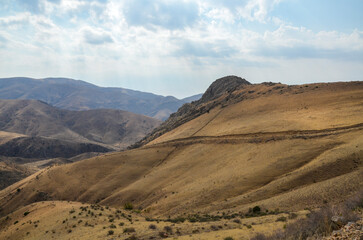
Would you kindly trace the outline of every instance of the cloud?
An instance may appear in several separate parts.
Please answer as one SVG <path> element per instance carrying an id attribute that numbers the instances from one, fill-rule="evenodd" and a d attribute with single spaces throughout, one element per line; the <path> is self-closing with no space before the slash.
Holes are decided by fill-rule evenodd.
<path id="1" fill-rule="evenodd" d="M 29 23 L 30 14 L 26 13 L 22 13 L 20 14 L 19 14 L 7 17 L 0 18 L 0 26 L 5 27 L 17 27 L 22 26 Z"/>
<path id="2" fill-rule="evenodd" d="M 89 28 L 86 28 L 82 30 L 82 32 L 83 38 L 85 42 L 91 44 L 95 45 L 99 45 L 109 43 L 115 42 L 114 41 L 110 34 L 102 30 L 97 30 Z"/>
<path id="3" fill-rule="evenodd" d="M 257 55 L 272 58 L 301 59 L 299 58 L 313 59 L 317 58 L 326 59 L 347 60 L 352 61 L 363 60 L 363 34 L 356 30 L 349 34 L 332 31 L 328 32 L 326 31 L 314 32 L 306 28 L 282 25 L 274 31 L 267 31 L 255 41 L 255 46 L 251 48 L 251 52 Z"/>
<path id="4" fill-rule="evenodd" d="M 0 34 L 0 48 L 4 48 L 5 46 L 8 41 L 5 37 Z"/>
<path id="5" fill-rule="evenodd" d="M 203 58 L 207 57 L 216 58 L 224 58 L 229 57 L 239 51 L 232 47 L 226 42 L 222 40 L 214 42 L 197 41 L 189 40 L 184 40 L 182 41 L 177 41 L 179 48 L 175 51 L 173 55 L 177 57 L 199 57 Z"/>
<path id="6" fill-rule="evenodd" d="M 250 21 L 255 21 L 264 23 L 268 20 L 270 20 L 268 16 L 270 12 L 274 9 L 275 6 L 279 4 L 283 0 L 233 0 L 225 1 L 215 0 L 211 0 L 206 2 L 201 0 L 201 5 L 207 9 L 220 10 L 224 8 L 229 10 L 229 12 L 233 14 L 235 18 L 241 18 Z"/>
<path id="7" fill-rule="evenodd" d="M 352 61 L 361 61 L 363 58 L 363 50 L 358 51 L 354 51 L 341 49 L 324 49 L 318 48 L 314 46 L 310 46 L 306 46 L 282 47 L 266 48 L 262 48 L 255 52 L 255 54 L 276 59 L 276 58 L 295 59 L 331 59 L 340 60 L 347 61 L 345 60 Z"/>
<path id="8" fill-rule="evenodd" d="M 127 22 L 131 26 L 143 26 L 148 28 L 157 26 L 173 30 L 177 29 L 181 29 L 192 26 L 198 19 L 198 6 L 196 3 L 192 2 L 173 0 L 168 1 L 166 0 L 154 0 L 156 1 L 143 0 L 135 1 L 129 0 L 124 3 L 123 13 Z"/>

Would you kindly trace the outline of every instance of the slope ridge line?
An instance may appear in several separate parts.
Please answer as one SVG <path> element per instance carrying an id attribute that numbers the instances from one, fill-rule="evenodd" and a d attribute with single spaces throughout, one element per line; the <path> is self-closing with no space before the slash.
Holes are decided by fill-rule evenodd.
<path id="1" fill-rule="evenodd" d="M 351 131 L 359 130 L 363 129 L 363 123 L 362 123 L 352 125 L 340 127 L 315 130 L 293 130 L 273 132 L 260 132 L 241 134 L 234 134 L 214 136 L 194 136 L 183 138 L 176 139 L 154 144 L 153 145 L 145 146 L 145 148 L 149 148 L 156 147 L 169 144 L 183 144 L 188 145 L 198 143 L 234 143 L 247 142 L 252 143 L 267 142 L 273 140 L 281 140 L 299 138 L 306 138 L 323 137 L 335 134 L 340 134 Z"/>

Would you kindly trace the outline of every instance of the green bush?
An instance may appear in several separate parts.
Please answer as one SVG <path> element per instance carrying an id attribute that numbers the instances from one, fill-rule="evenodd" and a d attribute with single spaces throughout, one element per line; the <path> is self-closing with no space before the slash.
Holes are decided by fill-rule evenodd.
<path id="1" fill-rule="evenodd" d="M 125 203 L 124 208 L 126 210 L 132 210 L 133 208 L 133 207 L 132 203 Z"/>
<path id="2" fill-rule="evenodd" d="M 255 206 L 252 210 L 253 213 L 259 213 L 261 210 L 262 209 L 258 206 Z"/>

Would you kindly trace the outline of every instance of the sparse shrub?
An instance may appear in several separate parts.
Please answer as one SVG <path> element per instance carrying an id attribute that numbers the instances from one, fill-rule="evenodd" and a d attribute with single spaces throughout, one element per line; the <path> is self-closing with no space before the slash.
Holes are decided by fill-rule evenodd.
<path id="1" fill-rule="evenodd" d="M 287 220 L 287 218 L 283 216 L 278 218 L 277 218 L 276 222 L 282 221 L 280 222 L 286 222 Z"/>
<path id="2" fill-rule="evenodd" d="M 149 227 L 149 229 L 151 229 L 155 230 L 157 228 L 156 225 L 152 224 L 150 224 Z"/>
<path id="3" fill-rule="evenodd" d="M 231 237 L 228 237 L 224 238 L 224 240 L 233 240 L 233 238 Z"/>
<path id="4" fill-rule="evenodd" d="M 167 238 L 168 236 L 169 235 L 165 232 L 159 232 L 159 236 L 162 238 Z"/>
<path id="5" fill-rule="evenodd" d="M 126 228 L 122 231 L 125 233 L 128 233 L 135 232 L 135 229 L 131 227 L 130 228 Z"/>
<path id="6" fill-rule="evenodd" d="M 235 219 L 232 221 L 238 224 L 242 223 L 241 222 L 239 219 Z"/>
<path id="7" fill-rule="evenodd" d="M 261 208 L 259 206 L 255 206 L 254 208 L 253 206 L 252 212 L 255 213 L 260 213 L 261 212 Z"/>
<path id="8" fill-rule="evenodd" d="M 167 233 L 171 234 L 172 232 L 172 228 L 169 226 L 165 226 L 164 229 Z"/>
<path id="9" fill-rule="evenodd" d="M 113 230 L 109 230 L 108 233 L 108 235 L 113 235 L 114 233 L 114 231 Z"/>
<path id="10" fill-rule="evenodd" d="M 26 216 L 31 212 L 27 211 L 26 212 L 25 211 L 23 215 Z"/>
<path id="11" fill-rule="evenodd" d="M 124 226 L 124 224 L 125 223 L 121 222 L 120 221 L 119 226 Z"/>
<path id="12" fill-rule="evenodd" d="M 297 214 L 295 213 L 290 213 L 288 217 L 290 219 L 296 219 L 297 218 Z"/>
<path id="13" fill-rule="evenodd" d="M 71 214 L 75 212 L 75 210 L 73 209 L 70 211 L 68 212 Z"/>
<path id="14" fill-rule="evenodd" d="M 250 239 L 253 240 L 267 240 L 271 239 L 267 237 L 263 234 L 259 233 L 252 238 Z"/>
<path id="15" fill-rule="evenodd" d="M 131 203 L 125 203 L 124 208 L 126 210 L 132 210 L 133 208 L 133 204 Z"/>
<path id="16" fill-rule="evenodd" d="M 138 238 L 134 235 L 131 236 L 126 239 L 127 240 L 138 240 Z"/>
<path id="17" fill-rule="evenodd" d="M 112 224 L 108 227 L 112 228 L 116 228 L 117 227 L 113 224 Z"/>
<path id="18" fill-rule="evenodd" d="M 250 229 L 253 227 L 250 225 L 246 225 L 247 228 Z"/>
<path id="19" fill-rule="evenodd" d="M 218 227 L 214 225 L 211 225 L 210 228 L 214 231 L 218 231 Z"/>
<path id="20" fill-rule="evenodd" d="M 70 229 L 69 228 L 68 233 L 71 233 L 73 231 Z"/>
<path id="21" fill-rule="evenodd" d="M 16 221 L 15 220 L 14 225 L 18 223 L 18 221 Z"/>

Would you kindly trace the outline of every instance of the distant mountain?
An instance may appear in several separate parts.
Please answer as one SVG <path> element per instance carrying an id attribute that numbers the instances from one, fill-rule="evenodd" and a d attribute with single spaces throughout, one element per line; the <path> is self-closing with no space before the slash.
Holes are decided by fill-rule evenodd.
<path id="1" fill-rule="evenodd" d="M 83 110 L 98 109 L 102 108 L 107 109 L 117 109 L 145 115 L 162 120 L 167 119 L 171 113 L 175 112 L 179 107 L 190 100 L 188 99 L 180 100 L 171 96 L 166 97 L 149 93 L 120 88 L 110 88 L 100 87 L 83 81 L 63 78 L 54 78 L 36 79 L 21 77 L 13 78 L 0 78 L 0 99 L 31 99 L 40 100 L 59 108 L 70 110 Z"/>
<path id="2" fill-rule="evenodd" d="M 72 111 L 59 109 L 40 101 L 34 100 L 0 100 L 0 131 L 22 134 L 31 137 L 42 137 L 69 142 L 95 144 L 108 148 L 119 149 L 124 148 L 143 137 L 147 133 L 160 124 L 160 121 L 149 117 L 120 110 L 110 109 L 102 109 L 82 111 Z M 32 141 L 44 142 L 44 139 L 33 138 Z M 24 144 L 32 142 L 22 140 L 21 143 L 24 150 Z M 54 144 L 61 143 L 52 141 L 51 145 L 54 150 Z M 80 148 L 89 149 L 81 152 L 88 152 L 91 150 L 84 146 Z M 48 154 L 48 156 L 57 157 L 56 155 Z M 14 140 L 13 143 L 20 142 Z M 100 152 L 104 152 L 103 148 Z"/>
<path id="3" fill-rule="evenodd" d="M 201 94 L 198 94 L 188 97 L 182 99 L 182 101 L 186 102 L 187 103 L 188 103 L 199 100 L 203 95 L 203 93 L 199 93 Z"/>

